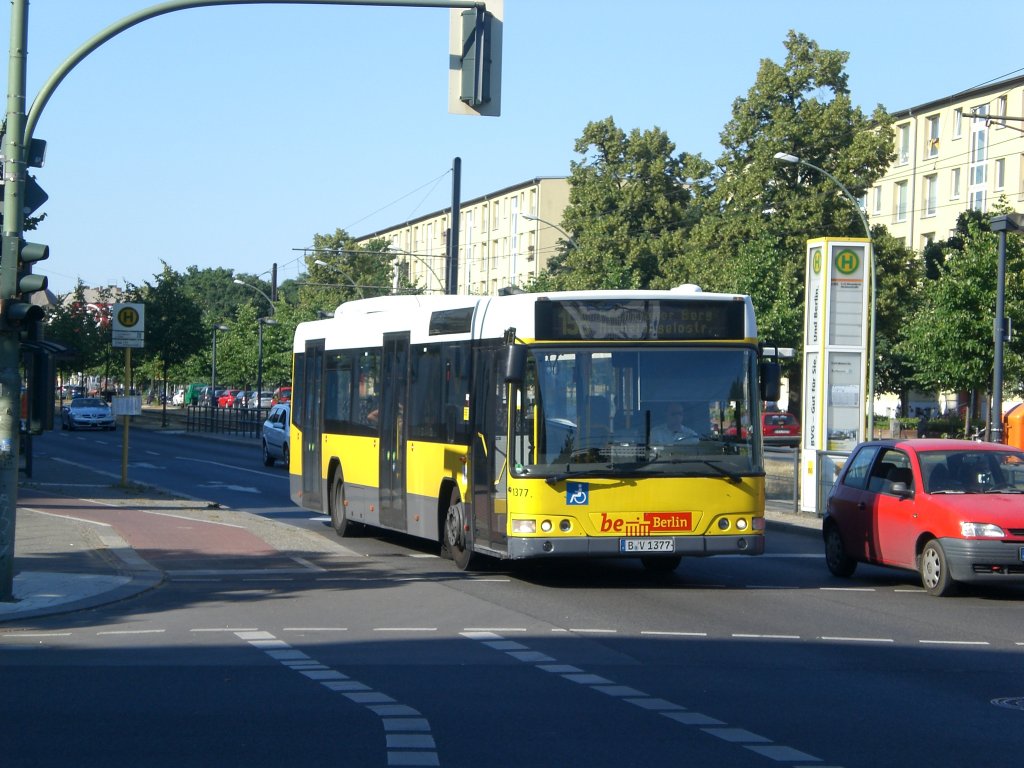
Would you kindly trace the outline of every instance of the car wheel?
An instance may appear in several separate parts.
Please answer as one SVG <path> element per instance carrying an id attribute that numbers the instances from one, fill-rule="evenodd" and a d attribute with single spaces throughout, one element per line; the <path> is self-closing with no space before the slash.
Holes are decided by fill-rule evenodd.
<path id="1" fill-rule="evenodd" d="M 285 468 L 289 468 L 290 464 L 290 457 L 289 446 L 287 442 L 282 443 L 282 462 Z"/>
<path id="2" fill-rule="evenodd" d="M 956 588 L 956 583 L 950 575 L 943 547 L 938 540 L 932 539 L 926 543 L 919 558 L 919 569 L 923 587 L 930 594 L 936 596 L 944 596 L 952 594 Z"/>
<path id="3" fill-rule="evenodd" d="M 828 525 L 824 537 L 826 565 L 831 573 L 837 577 L 848 578 L 854 573 L 858 562 L 847 554 L 838 526 L 833 523 Z"/>
<path id="4" fill-rule="evenodd" d="M 264 466 L 270 467 L 274 465 L 274 458 L 269 454 L 268 447 L 266 440 L 262 440 L 262 454 L 263 462 Z"/>

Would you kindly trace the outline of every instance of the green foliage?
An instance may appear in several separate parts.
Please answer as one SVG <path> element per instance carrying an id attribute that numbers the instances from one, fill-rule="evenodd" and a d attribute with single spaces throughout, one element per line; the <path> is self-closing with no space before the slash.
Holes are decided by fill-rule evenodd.
<path id="1" fill-rule="evenodd" d="M 548 271 L 531 288 L 542 290 L 596 288 L 649 288 L 659 275 L 661 262 L 681 248 L 688 228 L 696 217 L 691 205 L 695 195 L 687 182 L 694 175 L 705 175 L 711 168 L 696 156 L 675 153 L 675 146 L 658 127 L 648 131 L 633 130 L 628 136 L 610 118 L 587 125 L 574 150 L 584 158 L 571 164 L 569 204 L 563 215 L 563 228 L 572 233 L 572 242 L 563 242 L 563 251 L 549 262 Z"/>
<path id="2" fill-rule="evenodd" d="M 913 378 L 920 388 L 947 391 L 990 390 L 993 378 L 994 326 L 997 266 L 997 236 L 975 217 L 965 217 L 963 233 L 947 241 L 937 279 L 925 281 L 921 290 L 920 305 L 905 327 L 897 350 L 907 358 L 915 371 Z M 1006 294 L 1005 313 L 1017 328 L 1024 319 L 1024 252 L 1018 237 L 1009 235 L 1006 248 Z M 1004 381 L 1007 391 L 1016 395 L 1024 394 L 1024 360 L 1021 342 L 1016 338 L 1004 346 Z"/>

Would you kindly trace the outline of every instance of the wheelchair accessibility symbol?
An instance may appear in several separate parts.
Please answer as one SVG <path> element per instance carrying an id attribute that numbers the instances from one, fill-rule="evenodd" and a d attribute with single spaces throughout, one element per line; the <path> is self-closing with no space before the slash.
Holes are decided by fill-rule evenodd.
<path id="1" fill-rule="evenodd" d="M 581 506 L 588 505 L 589 501 L 589 483 L 567 483 L 566 488 L 566 504 L 572 506 Z"/>

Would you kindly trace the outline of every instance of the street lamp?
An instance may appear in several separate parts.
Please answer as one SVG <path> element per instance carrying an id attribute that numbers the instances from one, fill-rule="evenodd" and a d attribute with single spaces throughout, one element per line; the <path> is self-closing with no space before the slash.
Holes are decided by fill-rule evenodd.
<path id="1" fill-rule="evenodd" d="M 261 422 L 261 406 L 263 386 L 263 329 L 265 325 L 279 325 L 278 321 L 271 317 L 260 317 L 257 319 L 258 327 L 258 352 L 257 371 L 256 394 L 257 405 L 256 414 L 256 424 L 257 428 Z"/>
<path id="2" fill-rule="evenodd" d="M 532 214 L 522 213 L 521 215 L 525 220 L 534 221 L 545 224 L 556 230 L 564 236 L 566 241 L 571 248 L 577 249 L 578 245 L 568 232 L 558 225 Z"/>
<path id="3" fill-rule="evenodd" d="M 400 255 L 409 257 L 415 259 L 421 263 L 433 276 L 438 285 L 438 289 L 443 293 L 445 290 L 445 283 L 425 258 L 419 255 L 399 248 L 390 244 L 386 250 L 396 258 Z M 394 277 L 393 291 L 397 289 L 397 270 Z"/>
<path id="4" fill-rule="evenodd" d="M 222 324 L 214 324 L 212 328 L 212 353 L 211 376 L 211 406 L 216 406 L 216 366 L 217 344 L 217 335 L 218 331 L 229 331 L 229 326 Z"/>
<path id="5" fill-rule="evenodd" d="M 1005 313 L 1006 231 L 1019 231 L 1024 228 L 1024 215 L 1015 213 L 994 217 L 990 223 L 991 230 L 998 233 L 998 244 L 997 289 L 994 328 L 994 351 L 992 404 L 990 414 L 990 427 L 989 438 L 991 442 L 1003 442 L 1002 411 L 1003 361 L 1003 345 L 1009 336 Z"/>
<path id="6" fill-rule="evenodd" d="M 871 281 L 870 286 L 869 353 L 868 427 L 868 439 L 874 439 L 875 362 L 876 312 L 876 269 L 871 232 L 866 215 L 857 200 L 843 183 L 828 171 L 794 155 L 778 151 L 774 156 L 777 161 L 806 166 L 822 174 L 836 184 L 858 213 L 867 238 Z"/>
<path id="7" fill-rule="evenodd" d="M 276 308 L 270 297 L 258 287 L 242 280 L 235 278 L 232 283 L 247 287 L 257 292 L 267 300 L 270 306 L 272 314 L 276 313 Z"/>
<path id="8" fill-rule="evenodd" d="M 321 259 L 315 259 L 313 264 L 329 269 L 342 277 L 358 294 L 360 298 L 366 298 L 361 287 L 357 284 L 343 271 L 331 264 Z"/>

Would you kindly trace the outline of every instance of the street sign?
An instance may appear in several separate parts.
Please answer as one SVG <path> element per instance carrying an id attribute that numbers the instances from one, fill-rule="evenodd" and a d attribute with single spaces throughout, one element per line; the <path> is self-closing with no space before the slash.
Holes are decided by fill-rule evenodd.
<path id="1" fill-rule="evenodd" d="M 120 303 L 114 305 L 112 320 L 112 346 L 116 348 L 144 348 L 144 303 Z"/>

